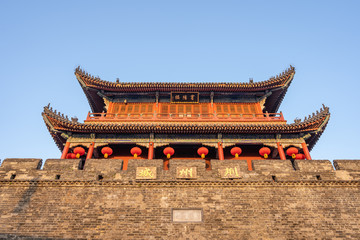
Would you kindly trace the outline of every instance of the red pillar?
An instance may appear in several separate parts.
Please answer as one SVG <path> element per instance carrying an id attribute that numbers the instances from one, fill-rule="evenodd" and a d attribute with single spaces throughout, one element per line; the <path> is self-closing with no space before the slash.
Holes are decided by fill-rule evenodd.
<path id="1" fill-rule="evenodd" d="M 250 171 L 252 171 L 253 170 L 252 165 L 252 160 L 248 160 L 250 159 L 246 160 L 247 162 L 249 172 Z"/>
<path id="2" fill-rule="evenodd" d="M 300 145 L 302 145 L 302 148 L 304 153 L 307 160 L 312 160 L 307 146 L 306 142 L 304 142 Z"/>
<path id="3" fill-rule="evenodd" d="M 154 144 L 155 143 L 151 142 L 149 144 L 148 154 L 148 158 L 149 160 L 153 159 L 154 151 Z"/>
<path id="4" fill-rule="evenodd" d="M 163 170 L 169 170 L 169 159 L 167 159 L 163 161 Z"/>
<path id="5" fill-rule="evenodd" d="M 128 166 L 128 159 L 124 159 L 123 162 L 123 170 L 127 170 Z"/>
<path id="6" fill-rule="evenodd" d="M 62 154 L 61 159 L 65 159 L 67 154 L 69 150 L 70 144 L 71 143 L 67 141 L 63 150 Z"/>
<path id="7" fill-rule="evenodd" d="M 286 160 L 286 158 L 285 153 L 281 144 L 282 143 L 277 142 L 277 146 L 279 155 L 281 160 Z"/>
<path id="8" fill-rule="evenodd" d="M 89 147 L 88 152 L 86 158 L 86 160 L 91 159 L 93 154 L 94 148 L 94 142 L 92 142 Z"/>
<path id="9" fill-rule="evenodd" d="M 224 154 L 222 144 L 221 142 L 218 142 L 218 152 L 219 160 L 224 160 Z"/>

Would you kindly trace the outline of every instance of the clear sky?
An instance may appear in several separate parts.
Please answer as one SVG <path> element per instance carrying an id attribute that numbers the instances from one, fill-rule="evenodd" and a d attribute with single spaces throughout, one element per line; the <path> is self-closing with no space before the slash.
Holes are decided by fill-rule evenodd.
<path id="1" fill-rule="evenodd" d="M 360 159 L 359 135 L 360 131 L 359 91 L 360 83 L 358 70 L 360 65 L 360 1 L 183 1 L 31 1 L 1 0 L 0 5 L 0 76 L 1 80 L 0 159 L 14 157 L 37 158 L 59 158 L 61 154 L 47 130 L 41 116 L 42 108 L 49 103 L 55 109 L 70 116 L 77 116 L 82 122 L 90 109 L 87 100 L 74 75 L 74 69 L 79 65 L 93 75 L 109 81 L 114 81 L 119 77 L 120 81 L 221 82 L 247 82 L 251 77 L 256 81 L 263 81 L 280 73 L 291 65 L 296 67 L 295 77 L 280 108 L 288 122 L 292 123 L 296 117 L 303 118 L 321 108 L 323 103 L 330 108 L 331 118 L 326 130 L 311 153 L 314 159 Z"/>

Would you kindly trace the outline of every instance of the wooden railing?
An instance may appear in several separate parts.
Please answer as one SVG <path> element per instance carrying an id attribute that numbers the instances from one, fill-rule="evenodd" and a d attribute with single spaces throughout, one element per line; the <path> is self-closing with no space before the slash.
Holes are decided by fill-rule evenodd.
<path id="1" fill-rule="evenodd" d="M 282 112 L 278 113 L 272 113 L 250 114 L 194 114 L 190 113 L 186 114 L 154 114 L 150 113 L 140 114 L 124 114 L 102 113 L 91 113 L 89 112 L 86 121 L 142 121 L 157 121 L 161 120 L 172 121 L 231 121 L 285 121 Z"/>

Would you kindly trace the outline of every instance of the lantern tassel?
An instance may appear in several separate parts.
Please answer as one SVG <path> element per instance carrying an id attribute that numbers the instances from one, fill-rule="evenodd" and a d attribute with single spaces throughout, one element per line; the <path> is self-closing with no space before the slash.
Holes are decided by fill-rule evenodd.
<path id="1" fill-rule="evenodd" d="M 201 154 L 201 158 L 205 159 L 203 158 L 205 158 L 205 154 Z"/>
<path id="2" fill-rule="evenodd" d="M 169 154 L 167 154 L 167 158 L 170 159 L 171 155 Z"/>
<path id="3" fill-rule="evenodd" d="M 76 158 L 80 158 L 80 154 L 78 152 L 76 155 Z"/>
<path id="4" fill-rule="evenodd" d="M 105 153 L 104 156 L 104 158 L 108 158 L 108 153 Z"/>
<path id="5" fill-rule="evenodd" d="M 138 156 L 135 152 L 134 157 L 134 158 L 138 158 L 136 157 Z"/>
<path id="6" fill-rule="evenodd" d="M 239 156 L 239 154 L 237 152 L 235 155 L 235 158 L 238 158 Z"/>
<path id="7" fill-rule="evenodd" d="M 268 158 L 268 154 L 264 154 L 264 158 L 267 159 Z"/>
<path id="8" fill-rule="evenodd" d="M 296 158 L 296 154 L 292 154 L 292 158 L 295 159 Z"/>

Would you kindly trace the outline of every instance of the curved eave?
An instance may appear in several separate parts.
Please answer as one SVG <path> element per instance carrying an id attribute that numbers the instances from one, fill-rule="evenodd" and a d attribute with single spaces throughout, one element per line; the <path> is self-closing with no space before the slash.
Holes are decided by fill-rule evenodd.
<path id="1" fill-rule="evenodd" d="M 44 111 L 42 114 L 43 119 L 48 130 L 55 143 L 58 147 L 60 151 L 62 151 L 64 147 L 64 145 L 66 141 L 66 139 L 61 136 L 61 134 L 62 132 L 55 129 L 52 124 L 49 120 L 48 116 Z"/>
<path id="2" fill-rule="evenodd" d="M 75 74 L 78 78 L 85 86 L 99 90 L 118 92 L 143 92 L 166 91 L 198 91 L 202 92 L 213 91 L 236 92 L 256 92 L 274 89 L 287 85 L 292 78 L 295 72 L 295 68 L 291 65 L 288 69 L 276 77 L 270 78 L 269 80 L 252 83 L 194 83 L 150 82 L 135 82 L 121 83 L 105 81 L 94 77 L 84 71 L 79 67 L 75 70 Z"/>
<path id="3" fill-rule="evenodd" d="M 102 112 L 105 104 L 103 98 L 98 95 L 98 90 L 92 88 L 87 86 L 86 85 L 85 83 L 79 75 L 76 75 L 76 77 L 80 84 L 83 90 L 86 97 L 91 108 L 92 112 Z"/>
<path id="4" fill-rule="evenodd" d="M 50 128 L 50 133 L 58 144 L 59 140 L 54 138 L 54 134 L 57 138 L 61 137 L 61 132 L 86 133 L 126 133 L 130 134 L 139 133 L 151 133 L 196 134 L 211 134 L 215 133 L 236 134 L 246 133 L 253 134 L 275 134 L 279 133 L 288 134 L 300 134 L 298 133 L 311 134 L 307 139 L 310 150 L 319 138 L 326 126 L 330 116 L 328 108 L 324 108 L 319 112 L 308 119 L 301 122 L 290 124 L 254 123 L 196 123 L 192 122 L 186 123 L 154 123 L 142 122 L 126 123 L 122 122 L 116 123 L 104 123 L 88 124 L 71 121 L 52 111 L 47 106 L 44 109 L 43 115 L 45 122 Z M 62 144 L 63 140 L 59 142 Z"/>
<path id="5" fill-rule="evenodd" d="M 272 93 L 266 100 L 265 105 L 267 112 L 275 112 L 277 111 L 294 76 L 295 72 L 295 68 L 291 65 L 288 69 L 279 75 L 268 80 L 254 83 L 181 83 L 159 82 L 145 83 L 147 82 L 137 83 L 109 82 L 92 76 L 80 68 L 81 67 L 76 68 L 75 73 L 76 77 L 81 85 L 93 112 L 102 112 L 104 105 L 103 99 L 98 94 L 99 91 L 130 93 L 141 92 L 154 92 L 158 91 L 163 92 L 179 91 L 214 92 L 232 92 L 236 93 L 247 92 L 260 92 L 271 91 Z"/>
<path id="6" fill-rule="evenodd" d="M 264 105 L 265 105 L 265 109 L 263 110 L 270 112 L 278 112 L 278 110 L 283 100 L 290 85 L 291 84 L 294 77 L 295 71 L 289 76 L 289 77 L 287 81 L 284 85 L 277 89 L 272 90 L 272 94 L 267 98 Z"/>
<path id="7" fill-rule="evenodd" d="M 328 112 L 321 124 L 316 131 L 314 131 L 309 135 L 311 135 L 307 140 L 306 138 L 306 142 L 308 145 L 309 150 L 311 151 L 318 141 L 325 130 L 327 126 L 330 119 L 330 113 Z"/>

